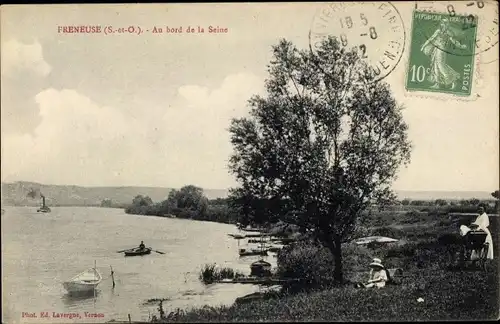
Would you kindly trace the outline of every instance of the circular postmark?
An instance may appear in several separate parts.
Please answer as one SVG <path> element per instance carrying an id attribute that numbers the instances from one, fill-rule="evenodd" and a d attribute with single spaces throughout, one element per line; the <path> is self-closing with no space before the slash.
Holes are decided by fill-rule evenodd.
<path id="1" fill-rule="evenodd" d="M 438 1 L 434 2 L 415 2 L 415 15 L 427 15 L 426 17 L 422 16 L 422 19 L 427 19 L 435 22 L 435 28 L 431 29 L 422 30 L 423 35 L 428 39 L 432 45 L 449 54 L 457 56 L 480 56 L 482 65 L 498 60 L 498 51 L 494 49 L 498 47 L 498 1 Z M 447 40 L 443 41 L 443 35 Z"/>
<path id="2" fill-rule="evenodd" d="M 349 49 L 356 47 L 361 58 L 367 62 L 371 73 L 371 79 L 368 83 L 376 82 L 388 76 L 396 67 L 402 58 L 406 40 L 406 33 L 403 21 L 399 12 L 390 2 L 337 2 L 323 5 L 314 16 L 309 35 L 309 44 L 311 51 L 315 51 L 320 46 L 322 41 L 329 36 L 335 36 L 343 47 Z"/>

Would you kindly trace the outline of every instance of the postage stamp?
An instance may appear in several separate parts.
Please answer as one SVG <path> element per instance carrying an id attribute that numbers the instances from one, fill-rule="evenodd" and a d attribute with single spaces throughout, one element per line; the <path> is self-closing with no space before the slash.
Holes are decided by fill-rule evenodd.
<path id="1" fill-rule="evenodd" d="M 461 16 L 457 15 L 452 17 L 445 13 L 414 11 L 411 35 L 411 43 L 406 76 L 406 89 L 410 91 L 422 91 L 448 93 L 463 96 L 471 95 L 474 72 L 474 59 L 478 20 L 476 16 Z"/>
<path id="2" fill-rule="evenodd" d="M 371 72 L 371 82 L 376 82 L 386 77 L 396 69 L 403 55 L 406 39 L 406 33 L 403 21 L 397 8 L 389 2 L 364 3 L 360 2 L 337 2 L 323 5 L 314 17 L 309 34 L 309 48 L 314 51 L 320 44 L 322 39 L 331 35 L 338 37 L 344 48 L 358 47 L 360 56 L 369 64 Z"/>

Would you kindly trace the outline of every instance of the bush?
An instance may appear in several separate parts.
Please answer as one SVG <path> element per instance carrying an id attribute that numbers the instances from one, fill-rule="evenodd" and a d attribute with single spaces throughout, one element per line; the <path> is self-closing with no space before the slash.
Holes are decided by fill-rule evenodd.
<path id="1" fill-rule="evenodd" d="M 428 220 L 428 214 L 423 212 L 415 211 L 410 211 L 406 213 L 405 213 L 403 217 L 400 219 L 400 223 L 405 224 L 413 224 Z"/>
<path id="2" fill-rule="evenodd" d="M 382 257 L 378 251 L 373 251 L 366 246 L 354 244 L 348 244 L 343 246 L 342 250 L 343 258 L 343 268 L 345 272 L 346 277 L 350 277 L 354 273 L 362 271 L 362 272 L 366 272 L 368 268 L 369 263 L 371 263 L 374 257 Z"/>
<path id="3" fill-rule="evenodd" d="M 386 256 L 387 258 L 398 257 L 400 258 L 405 257 L 413 257 L 416 253 L 416 251 L 418 247 L 418 245 L 414 243 L 406 243 L 406 244 L 390 247 L 386 252 Z"/>
<path id="4" fill-rule="evenodd" d="M 334 266 L 333 257 L 328 249 L 309 242 L 305 241 L 285 247 L 278 253 L 277 260 L 278 267 L 277 270 L 277 275 L 282 278 L 297 278 L 304 279 L 305 282 L 314 287 L 333 282 L 333 270 Z"/>

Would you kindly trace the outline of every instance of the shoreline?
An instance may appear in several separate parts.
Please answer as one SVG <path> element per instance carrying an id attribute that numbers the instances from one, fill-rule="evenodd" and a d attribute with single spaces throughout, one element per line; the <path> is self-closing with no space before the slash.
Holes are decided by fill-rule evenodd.
<path id="1" fill-rule="evenodd" d="M 378 321 L 389 321 L 394 318 L 406 321 L 465 319 L 489 319 L 498 318 L 499 312 L 497 301 L 499 297 L 498 284 L 498 248 L 494 248 L 495 258 L 488 261 L 486 271 L 469 265 L 465 268 L 449 267 L 453 264 L 445 256 L 458 246 L 442 245 L 440 237 L 449 235 L 457 230 L 456 222 L 467 222 L 469 217 L 477 215 L 472 213 L 459 214 L 455 213 L 439 218 L 439 222 L 430 228 L 420 225 L 431 223 L 436 220 L 436 215 L 431 212 L 404 215 L 401 219 L 393 220 L 383 212 L 368 220 L 367 228 L 399 228 L 394 234 L 398 233 L 401 244 L 384 244 L 369 246 L 359 246 L 347 243 L 343 249 L 345 284 L 337 287 L 321 286 L 315 289 L 306 286 L 304 291 L 282 295 L 278 294 L 273 298 L 266 298 L 265 293 L 257 294 L 250 294 L 237 298 L 232 305 L 217 307 L 207 306 L 171 312 L 166 311 L 163 319 L 158 318 L 158 322 L 248 322 L 329 321 L 363 321 L 369 318 Z M 353 283 L 366 280 L 368 274 L 367 265 L 373 256 L 381 256 L 388 268 L 398 267 L 402 269 L 401 277 L 393 284 L 388 284 L 382 289 L 356 289 Z M 491 217 L 490 224 L 492 233 L 498 229 L 499 217 Z M 312 250 L 303 250 L 304 255 L 322 256 Z M 463 304 L 468 300 L 484 300 L 484 303 Z M 498 237 L 494 236 L 494 247 L 498 242 Z M 385 220 L 380 224 L 379 216 Z"/>

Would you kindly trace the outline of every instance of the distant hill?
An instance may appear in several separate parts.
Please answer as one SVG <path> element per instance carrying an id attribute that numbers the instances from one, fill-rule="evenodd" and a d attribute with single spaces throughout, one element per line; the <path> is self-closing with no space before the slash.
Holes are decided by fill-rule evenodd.
<path id="1" fill-rule="evenodd" d="M 58 206 L 99 206 L 104 199 L 110 199 L 114 206 L 130 204 L 135 196 L 140 195 L 148 196 L 155 202 L 163 201 L 168 195 L 172 188 L 150 187 L 89 187 L 65 185 L 47 185 L 38 183 L 21 181 L 12 183 L 1 183 L 2 205 L 21 205 L 36 206 L 40 204 L 40 198 L 33 199 L 26 196 L 32 188 L 42 193 L 46 197 L 47 205 Z M 210 199 L 221 198 L 227 196 L 227 190 L 205 189 L 205 195 Z"/>
<path id="2" fill-rule="evenodd" d="M 26 197 L 31 188 L 40 191 L 46 196 L 47 204 L 54 206 L 99 206 L 104 199 L 110 199 L 113 205 L 118 206 L 125 205 L 131 203 L 134 197 L 138 195 L 143 195 L 148 196 L 155 202 L 163 201 L 168 195 L 172 188 L 152 187 L 134 187 L 130 186 L 118 187 L 89 187 L 65 185 L 47 185 L 38 183 L 21 181 L 12 183 L 1 183 L 2 204 L 9 205 L 22 205 L 35 206 L 40 204 L 40 199 L 34 199 Z M 424 200 L 433 200 L 438 199 L 455 200 L 476 198 L 482 200 L 487 200 L 492 199 L 490 192 L 484 191 L 395 191 L 399 199 Z M 228 189 L 204 189 L 205 194 L 209 199 L 222 198 L 227 197 Z"/>

